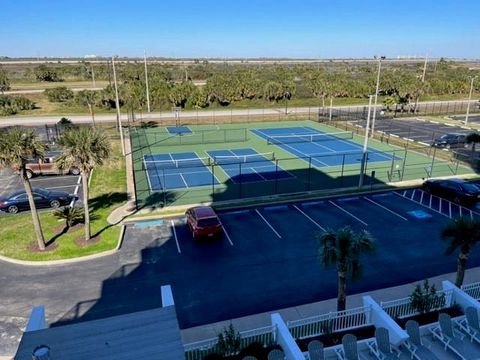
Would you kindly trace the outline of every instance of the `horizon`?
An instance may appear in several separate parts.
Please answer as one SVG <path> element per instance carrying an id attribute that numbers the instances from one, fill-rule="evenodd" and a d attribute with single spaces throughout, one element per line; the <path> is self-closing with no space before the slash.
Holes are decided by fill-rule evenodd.
<path id="1" fill-rule="evenodd" d="M 411 56 L 435 58 L 480 59 L 478 44 L 480 29 L 476 16 L 480 11 L 480 2 L 468 0 L 461 7 L 447 0 L 419 2 L 411 0 L 378 6 L 371 0 L 361 4 L 353 0 L 330 3 L 305 0 L 293 7 L 287 2 L 267 0 L 261 2 L 225 3 L 214 0 L 206 6 L 193 0 L 165 4 L 150 0 L 135 2 L 106 0 L 99 3 L 93 0 L 87 0 L 80 4 L 59 0 L 45 1 L 26 0 L 22 3 L 4 3 L 4 13 L 12 15 L 4 18 L 1 31 L 0 56 L 15 58 L 82 58 L 91 53 L 104 58 L 118 53 L 127 58 L 141 58 L 145 48 L 150 58 L 185 59 L 206 58 L 217 59 L 354 59 L 371 58 L 375 55 L 384 55 L 392 59 L 401 56 Z"/>

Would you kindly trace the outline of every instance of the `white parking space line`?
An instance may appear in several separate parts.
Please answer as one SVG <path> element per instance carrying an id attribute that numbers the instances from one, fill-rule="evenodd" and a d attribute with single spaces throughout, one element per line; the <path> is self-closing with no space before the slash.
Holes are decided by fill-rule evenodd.
<path id="1" fill-rule="evenodd" d="M 175 239 L 178 252 L 179 253 L 181 253 L 181 251 L 177 235 L 175 228 L 175 224 L 173 220 L 171 220 L 171 225 L 174 236 Z"/>
<path id="2" fill-rule="evenodd" d="M 78 176 L 77 183 L 74 191 L 74 195 L 77 196 L 79 188 L 81 181 L 81 176 Z M 73 206 L 75 203 L 75 199 L 72 199 L 71 204 L 70 202 L 70 207 L 74 207 Z"/>
<path id="3" fill-rule="evenodd" d="M 293 205 L 293 207 L 297 210 L 309 220 L 320 229 L 325 232 L 327 231 L 319 224 L 307 214 L 303 211 L 296 205 Z"/>
<path id="4" fill-rule="evenodd" d="M 255 209 L 256 212 L 270 228 L 277 236 L 277 237 L 282 238 L 282 237 L 268 221 L 260 212 L 258 209 Z"/>
<path id="5" fill-rule="evenodd" d="M 219 217 L 220 223 L 221 224 L 225 235 L 231 246 L 235 246 L 234 245 L 225 226 L 221 220 L 220 219 Z"/>
<path id="6" fill-rule="evenodd" d="M 367 197 L 364 197 L 364 199 L 379 207 L 396 216 L 406 221 L 408 221 L 408 219 L 399 214 L 392 210 L 382 205 Z"/>
<path id="7" fill-rule="evenodd" d="M 329 203 L 333 205 L 353 218 L 361 223 L 366 226 L 368 226 L 368 224 L 351 213 L 337 204 L 332 201 L 329 201 Z"/>
<path id="8" fill-rule="evenodd" d="M 45 177 L 34 177 L 36 178 L 32 179 L 32 182 L 49 181 L 53 180 L 52 179 L 52 177 L 47 176 Z M 73 176 L 56 176 L 54 177 L 57 181 L 57 179 L 70 179 L 74 180 L 76 178 Z"/>
<path id="9" fill-rule="evenodd" d="M 45 188 L 49 189 L 54 189 L 67 188 L 71 188 L 77 186 L 74 184 L 70 185 L 56 186 L 48 187 Z"/>

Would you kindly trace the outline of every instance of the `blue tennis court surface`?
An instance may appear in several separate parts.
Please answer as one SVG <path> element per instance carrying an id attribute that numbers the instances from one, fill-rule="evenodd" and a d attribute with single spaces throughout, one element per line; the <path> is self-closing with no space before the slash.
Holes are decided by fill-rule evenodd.
<path id="1" fill-rule="evenodd" d="M 253 149 L 247 147 L 242 149 L 228 150 L 219 150 L 209 151 L 208 155 L 213 159 L 215 163 L 221 166 L 221 167 L 234 183 L 265 181 L 290 178 L 292 175 L 276 165 L 272 160 L 274 159 L 273 153 L 265 154 L 259 154 Z"/>
<path id="2" fill-rule="evenodd" d="M 180 126 L 178 127 L 166 127 L 167 131 L 171 134 L 177 135 L 192 134 L 192 130 L 189 127 L 185 126 Z"/>
<path id="3" fill-rule="evenodd" d="M 320 131 L 310 127 L 305 126 L 303 127 L 269 128 L 265 129 L 256 129 L 250 130 L 255 134 L 267 140 L 269 144 L 276 145 L 298 157 L 302 158 L 306 161 L 311 161 L 312 165 L 318 167 L 354 164 L 360 164 L 362 160 L 362 146 L 348 140 L 354 137 L 352 132 L 341 132 L 329 134 Z M 377 150 L 369 149 L 368 158 L 368 162 L 392 161 L 392 156 Z"/>
<path id="4" fill-rule="evenodd" d="M 170 153 L 164 154 L 144 155 L 144 166 L 147 173 L 147 177 L 151 191 L 157 191 L 205 186 L 219 183 L 207 166 L 210 159 L 200 159 L 195 152 L 184 152 L 182 153 Z"/>

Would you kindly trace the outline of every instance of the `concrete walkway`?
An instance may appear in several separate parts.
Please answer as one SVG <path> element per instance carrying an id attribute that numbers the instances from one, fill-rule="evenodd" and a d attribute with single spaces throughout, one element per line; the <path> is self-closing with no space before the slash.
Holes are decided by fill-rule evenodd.
<path id="1" fill-rule="evenodd" d="M 337 298 L 327 300 L 314 303 L 257 314 L 196 327 L 187 329 L 181 331 L 184 345 L 190 343 L 218 337 L 221 332 L 232 323 L 234 327 L 237 331 L 250 330 L 271 325 L 270 314 L 277 312 L 281 314 L 282 318 L 286 321 L 297 320 L 336 311 Z M 362 297 L 366 295 L 372 296 L 377 302 L 393 300 L 408 297 L 420 281 L 399 286 L 351 295 L 347 297 L 347 309 L 362 306 Z M 450 273 L 428 279 L 430 283 L 435 285 L 437 289 L 441 289 L 441 281 L 448 280 L 454 283 L 455 279 L 456 273 Z M 480 281 L 480 266 L 466 271 L 464 284 L 466 284 Z"/>

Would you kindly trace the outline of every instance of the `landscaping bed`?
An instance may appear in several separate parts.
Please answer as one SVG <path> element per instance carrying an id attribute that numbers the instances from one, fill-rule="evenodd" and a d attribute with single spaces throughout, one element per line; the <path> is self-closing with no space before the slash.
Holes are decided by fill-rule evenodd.
<path id="1" fill-rule="evenodd" d="M 462 309 L 458 306 L 451 306 L 453 307 L 446 308 L 439 310 L 432 311 L 427 313 L 414 315 L 412 316 L 399 318 L 395 318 L 395 322 L 403 328 L 405 328 L 406 322 L 410 320 L 413 320 L 419 323 L 420 326 L 434 323 L 438 322 L 438 318 L 440 313 L 445 313 L 451 316 L 452 318 L 464 315 Z"/>
<path id="2" fill-rule="evenodd" d="M 262 343 L 254 342 L 249 345 L 240 351 L 237 355 L 225 356 L 216 353 L 207 355 L 208 356 L 203 357 L 203 360 L 221 360 L 225 359 L 232 360 L 240 360 L 247 356 L 254 356 L 258 360 L 268 360 L 268 353 L 274 349 L 278 349 L 282 350 L 279 345 L 273 344 L 265 347 Z"/>
<path id="3" fill-rule="evenodd" d="M 304 352 L 308 351 L 308 345 L 311 341 L 315 340 L 319 340 L 323 343 L 324 347 L 328 347 L 337 345 L 341 344 L 342 339 L 344 335 L 348 334 L 352 334 L 356 336 L 358 340 L 362 340 L 371 338 L 375 336 L 375 326 L 370 325 L 349 330 L 336 332 L 302 339 L 297 339 L 296 342 L 300 349 Z"/>

